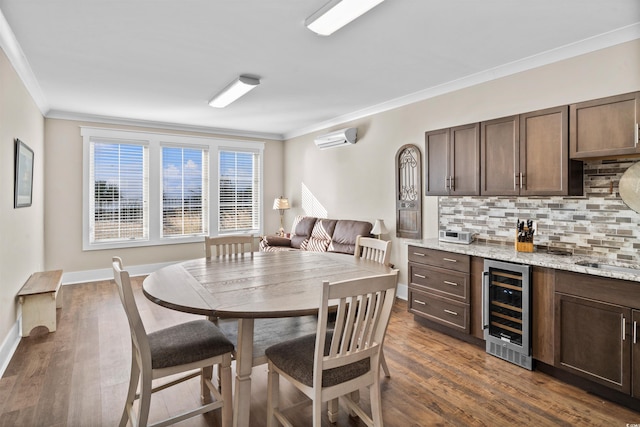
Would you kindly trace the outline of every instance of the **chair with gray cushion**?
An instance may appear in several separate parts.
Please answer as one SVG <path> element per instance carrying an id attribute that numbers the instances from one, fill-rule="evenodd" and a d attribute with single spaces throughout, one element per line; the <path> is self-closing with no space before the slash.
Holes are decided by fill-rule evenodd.
<path id="1" fill-rule="evenodd" d="M 119 425 L 123 427 L 130 421 L 132 425 L 146 426 L 148 422 L 151 394 L 197 376 L 201 376 L 201 397 L 204 404 L 196 408 L 153 425 L 165 426 L 217 409 L 221 408 L 222 426 L 232 426 L 232 406 L 231 357 L 234 346 L 214 324 L 205 319 L 192 321 L 147 334 L 136 305 L 128 272 L 123 269 L 121 258 L 114 257 L 112 263 L 115 282 L 128 320 L 131 334 L 132 352 L 131 376 L 124 409 Z M 153 380 L 182 373 L 186 374 L 165 384 L 152 388 Z M 211 376 L 214 365 L 220 365 L 220 392 L 211 380 Z M 139 400 L 137 412 L 134 408 L 135 400 Z M 216 398 L 211 402 L 211 393 Z M 136 392 L 140 384 L 140 393 Z"/>
<path id="2" fill-rule="evenodd" d="M 379 359 L 396 292 L 397 272 L 387 274 L 331 283 L 324 281 L 316 334 L 309 335 L 273 345 L 266 350 L 268 365 L 267 427 L 275 427 L 279 421 L 284 425 L 290 425 L 280 405 L 279 392 L 279 380 L 281 376 L 286 379 L 305 394 L 311 400 L 313 407 L 313 427 L 321 426 L 322 403 L 327 402 L 329 422 L 336 422 L 338 413 L 338 398 L 342 398 L 350 411 L 359 417 L 369 426 L 382 426 L 382 417 L 379 375 L 380 367 Z M 366 413 L 353 398 L 363 386 L 370 388 L 371 416 Z M 326 329 L 330 321 L 329 301 L 338 302 L 335 324 L 332 330 Z"/>
<path id="3" fill-rule="evenodd" d="M 356 244 L 354 253 L 354 257 L 369 260 L 388 266 L 390 265 L 391 241 L 386 241 L 374 238 L 366 237 L 358 235 L 356 238 Z M 386 377 L 390 377 L 390 373 L 384 355 L 384 351 L 382 351 L 380 359 L 381 365 Z"/>

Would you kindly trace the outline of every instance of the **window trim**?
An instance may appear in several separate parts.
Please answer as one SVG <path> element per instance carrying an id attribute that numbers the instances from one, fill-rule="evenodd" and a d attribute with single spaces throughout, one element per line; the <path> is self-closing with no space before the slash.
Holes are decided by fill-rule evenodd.
<path id="1" fill-rule="evenodd" d="M 82 238 L 84 251 L 190 243 L 203 241 L 203 235 L 174 237 L 176 236 L 161 237 L 162 206 L 161 187 L 161 146 L 193 147 L 206 148 L 209 154 L 209 235 L 218 235 L 218 222 L 219 202 L 218 198 L 219 178 L 219 151 L 245 151 L 259 154 L 260 164 L 260 182 L 259 195 L 261 203 L 258 234 L 262 234 L 264 219 L 264 151 L 265 141 L 234 140 L 228 139 L 147 132 L 81 126 L 80 131 L 83 141 Z M 148 157 L 149 165 L 149 231 L 147 240 L 126 241 L 98 243 L 90 243 L 89 221 L 90 179 L 90 148 L 92 140 L 107 140 L 113 142 L 147 144 L 149 151 Z"/>

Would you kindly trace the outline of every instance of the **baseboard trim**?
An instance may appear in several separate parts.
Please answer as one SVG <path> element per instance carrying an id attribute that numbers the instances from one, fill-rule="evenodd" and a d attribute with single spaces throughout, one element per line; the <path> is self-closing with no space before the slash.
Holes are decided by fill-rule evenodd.
<path id="1" fill-rule="evenodd" d="M 408 285 L 399 283 L 397 288 L 396 297 L 403 300 L 407 301 L 408 299 Z"/>
<path id="2" fill-rule="evenodd" d="M 62 284 L 65 285 L 98 281 L 109 280 L 113 280 L 113 271 L 110 267 L 103 269 L 89 270 L 73 272 L 64 272 L 62 278 Z M 125 266 L 131 277 L 149 274 L 163 267 L 177 263 L 178 261 L 171 262 L 151 264 L 132 266 Z"/>
<path id="3" fill-rule="evenodd" d="M 3 376 L 19 344 L 21 338 L 20 333 L 20 327 L 21 317 L 15 323 L 4 340 L 0 348 L 0 379 Z"/>

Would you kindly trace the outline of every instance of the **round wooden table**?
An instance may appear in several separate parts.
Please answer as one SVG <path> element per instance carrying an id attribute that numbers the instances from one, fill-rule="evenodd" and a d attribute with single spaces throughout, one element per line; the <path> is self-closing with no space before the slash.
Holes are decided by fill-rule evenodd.
<path id="1" fill-rule="evenodd" d="M 264 349 L 273 343 L 316 331 L 314 322 L 300 320 L 300 316 L 316 314 L 320 305 L 322 282 L 326 280 L 332 282 L 390 273 L 394 272 L 390 267 L 344 254 L 297 251 L 280 252 L 258 252 L 244 255 L 187 261 L 162 268 L 148 276 L 143 283 L 143 291 L 146 297 L 158 304 L 175 310 L 225 319 L 237 319 L 233 329 L 222 327 L 225 334 L 232 335 L 237 332 L 236 343 L 236 384 L 234 402 L 234 426 L 249 426 L 249 414 L 251 390 L 251 367 L 265 362 Z M 259 326 L 264 333 L 257 333 L 254 329 L 256 319 L 268 319 Z M 288 321 L 280 322 L 287 317 Z"/>

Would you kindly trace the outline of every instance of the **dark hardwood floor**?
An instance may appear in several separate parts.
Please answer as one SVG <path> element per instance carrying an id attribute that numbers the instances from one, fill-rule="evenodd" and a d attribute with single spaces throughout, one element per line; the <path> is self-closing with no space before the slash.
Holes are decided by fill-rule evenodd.
<path id="1" fill-rule="evenodd" d="M 388 330 L 385 353 L 392 377 L 382 379 L 383 414 L 386 426 L 624 426 L 628 423 L 640 423 L 640 414 L 585 392 L 537 371 L 528 371 L 486 354 L 482 349 L 418 325 L 406 310 L 406 302 L 398 300 Z M 113 283 L 105 281 L 63 287 L 63 309 L 58 311 L 58 331 L 50 334 L 35 334 L 22 340 L 4 375 L 0 380 L 0 426 L 115 426 L 120 418 L 129 375 L 130 343 L 127 323 Z M 184 384 L 158 393 L 152 399 L 151 422 L 199 403 L 199 382 L 195 379 Z M 145 299 L 140 290 L 141 279 L 133 280 L 142 317 L 149 332 L 195 317 L 157 306 Z M 265 426 L 266 384 L 266 365 L 254 368 L 251 425 L 257 427 Z M 219 426 L 219 413 L 215 412 L 181 423 L 190 426 Z M 337 426 L 359 426 L 364 424 L 341 411 Z M 298 426 L 310 425 L 310 406 L 293 417 Z M 282 381 L 285 399 L 296 401 L 300 395 Z M 361 392 L 362 402 L 368 408 L 368 393 Z"/>

